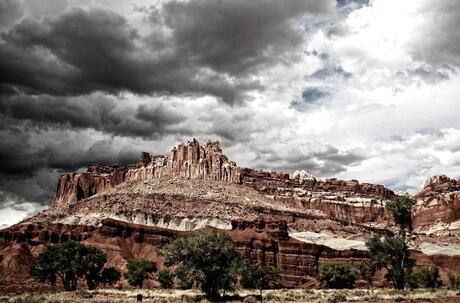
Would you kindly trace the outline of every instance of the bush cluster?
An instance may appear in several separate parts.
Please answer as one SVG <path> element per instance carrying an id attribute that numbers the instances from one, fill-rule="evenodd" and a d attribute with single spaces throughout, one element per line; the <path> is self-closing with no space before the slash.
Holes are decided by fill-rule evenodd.
<path id="1" fill-rule="evenodd" d="M 322 284 L 328 288 L 341 289 L 348 288 L 353 288 L 356 279 L 355 274 L 355 268 L 347 264 L 341 263 L 331 263 L 320 266 L 319 271 L 319 280 Z"/>
<path id="2" fill-rule="evenodd" d="M 451 289 L 456 289 L 454 290 L 460 289 L 460 275 L 456 275 L 451 272 L 448 273 L 449 287 Z"/>
<path id="3" fill-rule="evenodd" d="M 442 282 L 439 275 L 439 268 L 435 266 L 430 267 L 416 267 L 412 273 L 412 277 L 409 284 L 412 288 L 438 288 L 442 286 Z"/>

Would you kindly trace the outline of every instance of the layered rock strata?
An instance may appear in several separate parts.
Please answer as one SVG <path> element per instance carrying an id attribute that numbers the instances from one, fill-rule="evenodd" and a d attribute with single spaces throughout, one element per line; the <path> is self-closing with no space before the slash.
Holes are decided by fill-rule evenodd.
<path id="1" fill-rule="evenodd" d="M 183 178 L 187 180 L 203 180 L 218 181 L 236 184 L 254 189 L 267 198 L 297 209 L 307 209 L 316 210 L 327 216 L 346 222 L 359 224 L 366 223 L 383 226 L 388 224 L 388 216 L 384 209 L 385 201 L 393 197 L 394 193 L 383 186 L 365 183 L 360 183 L 356 180 L 346 181 L 334 179 L 318 180 L 304 172 L 297 172 L 290 178 L 289 174 L 263 171 L 239 167 L 223 154 L 218 142 L 208 142 L 202 146 L 194 139 L 186 144 L 181 144 L 166 157 L 162 156 L 153 156 L 147 153 L 142 153 L 140 161 L 136 164 L 123 167 L 98 165 L 89 166 L 88 171 L 83 173 L 72 173 L 61 176 L 53 203 L 54 208 L 76 203 L 92 196 L 106 192 L 110 189 L 124 183 L 147 181 L 162 178 Z"/>
<path id="2" fill-rule="evenodd" d="M 173 149 L 168 157 L 160 156 L 153 156 L 147 153 L 142 153 L 140 161 L 136 164 L 120 167 L 116 165 L 112 166 L 98 165 L 90 165 L 87 172 L 81 173 L 74 173 L 61 176 L 58 183 L 56 194 L 53 201 L 53 206 L 56 207 L 69 203 L 73 203 L 91 196 L 105 191 L 121 183 L 131 181 L 138 181 L 162 177 L 183 177 L 189 179 L 204 179 L 226 181 L 240 183 L 240 168 L 236 167 L 235 163 L 222 154 L 219 143 L 208 141 L 203 147 L 194 139 L 186 145 L 181 144 Z"/>
<path id="3" fill-rule="evenodd" d="M 413 222 L 414 230 L 419 233 L 438 234 L 442 233 L 447 234 L 457 234 L 460 230 L 460 180 L 452 179 L 444 175 L 431 177 L 427 180 L 422 190 L 416 195 L 417 203 L 413 210 Z"/>
<path id="4" fill-rule="evenodd" d="M 36 256 L 51 244 L 61 243 L 70 240 L 75 240 L 99 248 L 107 255 L 108 261 L 107 266 L 114 266 L 122 272 L 126 271 L 127 261 L 133 258 L 145 257 L 155 261 L 163 268 L 162 260 L 158 256 L 158 249 L 170 239 L 189 233 L 128 223 L 111 219 L 104 219 L 99 227 L 90 226 L 59 224 L 21 224 L 0 231 L 0 267 L 4 273 L 9 269 L 9 274 L 4 280 L 0 280 L 0 289 L 21 287 L 30 288 L 39 288 L 44 287 L 29 277 L 29 267 L 34 261 Z M 321 264 L 333 262 L 344 262 L 350 264 L 362 263 L 367 261 L 368 255 L 366 251 L 352 249 L 336 250 L 323 245 L 302 242 L 289 237 L 287 224 L 283 221 L 258 219 L 253 221 L 231 221 L 231 230 L 225 231 L 212 229 L 216 232 L 226 232 L 234 240 L 237 250 L 255 263 L 275 266 L 279 271 L 280 275 L 279 284 L 285 287 L 298 287 L 313 280 L 316 275 Z M 452 268 L 451 264 L 460 261 L 460 256 L 427 256 L 414 250 L 413 255 L 421 265 L 427 266 L 435 264 L 441 267 L 441 272 L 444 278 L 448 270 L 460 273 L 460 268 L 456 267 Z M 157 286 L 153 281 L 149 281 L 145 287 Z M 123 280 L 121 284 L 127 288 L 127 283 Z"/>

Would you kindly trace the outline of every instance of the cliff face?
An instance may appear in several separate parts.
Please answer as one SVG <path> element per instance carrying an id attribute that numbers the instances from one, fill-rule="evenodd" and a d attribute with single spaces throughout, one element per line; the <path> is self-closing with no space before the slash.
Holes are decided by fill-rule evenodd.
<path id="1" fill-rule="evenodd" d="M 396 194 L 381 185 L 361 183 L 355 180 L 346 181 L 334 179 L 318 180 L 305 172 L 297 171 L 292 176 L 288 174 L 263 171 L 239 167 L 223 154 L 218 142 L 210 142 L 200 145 L 195 139 L 185 144 L 181 144 L 173 149 L 168 156 L 155 156 L 142 152 L 140 162 L 123 167 L 98 165 L 90 165 L 86 173 L 72 173 L 61 176 L 53 203 L 54 208 L 65 207 L 114 188 L 121 184 L 132 182 L 144 182 L 162 178 L 182 178 L 186 180 L 205 180 L 226 182 L 254 189 L 266 198 L 299 210 L 313 210 L 321 214 L 348 224 L 363 224 L 384 227 L 392 224 L 389 216 L 384 209 L 384 204 Z M 460 181 L 443 176 L 436 176 L 429 179 L 420 193 L 416 195 L 417 202 L 413 214 L 415 231 L 421 233 L 435 233 L 456 231 L 460 230 Z"/>
<path id="2" fill-rule="evenodd" d="M 128 260 L 143 257 L 157 262 L 160 268 L 164 267 L 161 260 L 158 256 L 158 249 L 170 239 L 188 233 L 155 227 L 149 227 L 105 218 L 98 227 L 93 226 L 58 224 L 24 224 L 11 227 L 0 231 L 0 268 L 3 273 L 8 273 L 0 281 L 0 289 L 37 288 L 43 288 L 43 285 L 33 280 L 29 274 L 29 268 L 37 256 L 51 244 L 61 243 L 70 240 L 75 240 L 100 249 L 107 255 L 108 262 L 107 266 L 113 266 L 125 273 Z M 342 262 L 350 264 L 359 264 L 368 260 L 368 252 L 354 249 L 336 250 L 323 245 L 302 242 L 289 237 L 286 222 L 277 220 L 255 220 L 253 221 L 231 221 L 231 230 L 223 231 L 211 229 L 216 232 L 225 232 L 232 238 L 238 251 L 255 263 L 275 266 L 279 270 L 280 278 L 278 283 L 285 287 L 298 287 L 315 280 L 320 265 L 332 262 Z M 412 255 L 419 263 L 427 266 L 436 264 L 441 267 L 441 275 L 446 277 L 446 270 L 460 272 L 460 268 L 451 265 L 460 262 L 460 256 L 427 256 L 415 250 Z M 146 287 L 153 287 L 157 286 L 154 281 L 147 281 Z M 122 280 L 121 285 L 128 287 L 127 281 Z M 382 279 L 379 274 L 376 279 Z"/>
<path id="3" fill-rule="evenodd" d="M 429 178 L 425 184 L 421 192 L 416 195 L 417 200 L 417 204 L 414 208 L 413 213 L 413 223 L 415 231 L 427 233 L 450 233 L 460 231 L 460 180 L 455 180 L 443 175 Z"/>
<path id="4" fill-rule="evenodd" d="M 53 203 L 54 208 L 70 205 L 99 193 L 103 193 L 123 183 L 130 182 L 139 182 L 162 178 L 183 178 L 189 180 L 206 180 L 227 182 L 251 188 L 268 198 L 291 207 L 316 210 L 332 218 L 352 223 L 360 223 L 385 224 L 388 217 L 383 207 L 385 201 L 395 194 L 383 186 L 365 183 L 361 185 L 357 180 L 345 181 L 335 179 L 317 180 L 308 174 L 296 172 L 292 178 L 288 174 L 262 171 L 238 167 L 223 154 L 218 142 L 208 142 L 202 146 L 194 139 L 186 144 L 181 144 L 166 157 L 160 156 L 153 156 L 147 153 L 142 153 L 140 161 L 136 164 L 123 167 L 96 165 L 91 165 L 86 173 L 74 173 L 61 176 Z"/>
<path id="5" fill-rule="evenodd" d="M 365 183 L 360 184 L 357 180 L 346 181 L 334 179 L 318 180 L 314 179 L 304 180 L 297 178 L 290 179 L 289 174 L 263 172 L 249 169 L 244 169 L 241 173 L 241 183 L 246 186 L 251 187 L 255 189 L 266 196 L 290 206 L 306 209 L 316 210 L 327 216 L 350 223 L 363 223 L 386 224 L 389 218 L 384 208 L 385 201 L 393 197 L 395 193 L 381 185 L 377 185 Z"/>
<path id="6" fill-rule="evenodd" d="M 4 284 L 0 283 L 0 288 L 9 286 L 20 287 L 39 286 L 29 276 L 28 269 L 37 255 L 49 245 L 64 242 L 68 240 L 76 240 L 101 249 L 108 257 L 108 266 L 114 266 L 122 272 L 126 271 L 126 265 L 128 260 L 134 257 L 147 257 L 158 262 L 162 268 L 161 260 L 157 256 L 158 250 L 168 239 L 189 233 L 134 224 L 108 219 L 104 219 L 99 227 L 61 224 L 41 225 L 19 225 L 0 231 L 0 256 L 7 255 L 16 256 L 7 262 L 5 258 L 0 259 L 0 265 L 2 269 L 8 266 L 11 271 L 10 279 Z M 366 256 L 365 252 L 353 250 L 345 251 L 335 251 L 321 245 L 303 243 L 289 237 L 286 222 L 272 220 L 268 221 L 258 220 L 254 221 L 231 221 L 231 229 L 226 231 L 235 242 L 237 250 L 254 262 L 273 265 L 280 270 L 280 283 L 285 286 L 297 286 L 305 282 L 309 276 L 315 276 L 322 260 L 334 260 L 347 257 L 348 262 L 362 262 Z M 22 279 L 13 279 L 18 277 Z"/>
<path id="7" fill-rule="evenodd" d="M 90 165 L 86 173 L 74 173 L 61 176 L 53 202 L 53 207 L 58 207 L 69 203 L 73 203 L 91 196 L 105 191 L 121 183 L 131 181 L 138 181 L 163 177 L 181 177 L 189 179 L 202 179 L 220 181 L 234 182 L 239 183 L 241 168 L 237 167 L 235 163 L 231 161 L 223 154 L 220 148 L 219 142 L 207 142 L 203 147 L 194 139 L 186 145 L 181 144 L 173 149 L 167 157 L 161 156 L 153 156 L 147 153 L 142 153 L 140 161 L 136 164 L 123 167 L 98 165 Z"/>
<path id="8" fill-rule="evenodd" d="M 107 254 L 110 265 L 125 271 L 127 260 L 137 257 L 144 257 L 162 263 L 157 257 L 157 250 L 166 240 L 196 229 L 212 227 L 230 235 L 241 253 L 258 263 L 274 265 L 279 269 L 281 276 L 280 283 L 286 286 L 298 286 L 311 282 L 320 264 L 335 261 L 350 263 L 366 262 L 367 251 L 352 249 L 338 242 L 347 240 L 362 242 L 373 233 L 389 234 L 394 226 L 384 208 L 386 202 L 395 196 L 392 191 L 380 185 L 333 179 L 319 180 L 303 171 L 290 174 L 263 171 L 239 167 L 223 154 L 218 142 L 209 142 L 202 146 L 195 140 L 174 148 L 168 156 L 155 156 L 143 152 L 138 163 L 122 167 L 91 164 L 86 172 L 66 174 L 60 177 L 52 207 L 12 227 L 0 231 L 0 271 L 9 273 L 0 277 L 0 285 L 34 285 L 28 274 L 29 266 L 37 255 L 49 245 L 73 239 L 98 247 Z M 438 264 L 445 278 L 447 269 L 459 272 L 460 256 L 457 251 L 460 228 L 460 182 L 444 176 L 431 177 L 417 197 L 417 202 L 413 214 L 415 232 L 440 235 L 435 238 L 430 235 L 418 235 L 420 244 L 425 245 L 427 256 L 420 252 L 412 252 L 421 265 Z M 338 245 L 323 246 L 307 237 L 292 239 L 288 232 L 305 232 L 332 238 Z"/>

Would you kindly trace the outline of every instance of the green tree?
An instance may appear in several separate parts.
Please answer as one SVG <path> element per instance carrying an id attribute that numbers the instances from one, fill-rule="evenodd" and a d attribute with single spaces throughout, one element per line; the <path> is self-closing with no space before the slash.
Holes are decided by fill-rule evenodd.
<path id="1" fill-rule="evenodd" d="M 158 271 L 158 281 L 159 281 L 162 288 L 168 289 L 173 288 L 174 284 L 174 273 L 169 269 L 162 269 Z"/>
<path id="2" fill-rule="evenodd" d="M 244 269 L 242 273 L 242 281 L 243 287 L 248 288 L 254 288 L 259 290 L 260 294 L 261 302 L 263 301 L 263 290 L 268 288 L 270 283 L 278 278 L 278 272 L 276 268 L 272 266 L 264 266 L 247 264 Z"/>
<path id="3" fill-rule="evenodd" d="M 69 241 L 58 244 L 48 247 L 47 250 L 40 254 L 30 270 L 31 275 L 36 279 L 42 282 L 48 282 L 54 285 L 59 277 L 65 290 L 70 291 L 76 290 L 78 279 L 85 277 L 88 283 L 88 287 L 92 287 L 94 278 L 98 275 L 106 261 L 105 255 L 99 250 L 93 247 L 88 247 L 76 241 Z"/>
<path id="4" fill-rule="evenodd" d="M 428 288 L 438 288 L 442 286 L 442 280 L 440 279 L 439 272 L 439 268 L 435 266 L 433 266 L 428 268 L 426 267 L 416 267 L 413 272 L 412 275 L 412 284 L 417 287 Z"/>
<path id="5" fill-rule="evenodd" d="M 235 249 L 234 243 L 229 236 L 216 233 L 199 231 L 187 236 L 178 238 L 165 246 L 162 251 L 167 266 L 176 265 L 175 272 L 175 276 L 181 280 L 184 285 L 193 283 L 201 288 L 209 298 L 213 299 L 220 298 L 220 290 L 230 290 L 234 287 L 241 263 L 242 259 L 240 255 Z"/>
<path id="6" fill-rule="evenodd" d="M 353 267 L 347 264 L 341 263 L 331 263 L 320 266 L 319 271 L 319 281 L 329 288 L 339 289 L 348 288 L 353 288 L 356 279 L 354 269 Z"/>
<path id="7" fill-rule="evenodd" d="M 96 288 L 100 282 L 100 276 L 102 269 L 104 265 L 107 261 L 106 255 L 99 250 L 93 247 L 88 247 L 87 255 L 84 259 L 85 264 L 83 265 L 86 269 L 85 278 L 87 283 L 88 289 L 92 290 Z"/>
<path id="8" fill-rule="evenodd" d="M 409 257 L 410 253 L 408 246 L 409 241 L 407 235 L 412 233 L 412 218 L 411 214 L 412 207 L 415 203 L 414 199 L 408 196 L 397 196 L 386 204 L 386 209 L 392 216 L 399 229 L 399 235 L 382 239 L 378 236 L 371 237 L 366 244 L 369 250 L 371 260 L 371 264 L 375 269 L 386 268 L 387 272 L 386 276 L 387 280 L 392 282 L 393 286 L 398 289 L 404 289 L 405 285 L 411 280 L 412 270 L 416 262 Z"/>
<path id="9" fill-rule="evenodd" d="M 386 279 L 391 282 L 396 289 L 404 289 L 406 282 L 408 282 L 411 277 L 412 268 L 415 264 L 415 261 L 409 257 L 409 250 L 407 244 L 399 237 L 386 237 L 382 239 L 378 236 L 371 237 L 366 244 L 369 250 L 371 264 L 376 268 L 386 268 L 387 270 Z"/>
<path id="10" fill-rule="evenodd" d="M 101 284 L 106 285 L 112 285 L 120 280 L 121 276 L 121 274 L 116 268 L 112 267 L 107 267 L 109 268 L 104 268 L 100 273 L 98 282 Z"/>
<path id="11" fill-rule="evenodd" d="M 415 203 L 415 200 L 409 196 L 398 196 L 393 199 L 386 204 L 386 208 L 393 217 L 395 222 L 399 227 L 399 233 L 401 237 L 405 240 L 407 233 L 412 233 L 412 220 L 411 211 L 412 207 Z"/>
<path id="12" fill-rule="evenodd" d="M 143 287 L 144 280 L 148 277 L 150 273 L 157 271 L 156 263 L 145 259 L 136 259 L 128 261 L 128 271 L 125 275 L 130 285 L 141 288 Z"/>

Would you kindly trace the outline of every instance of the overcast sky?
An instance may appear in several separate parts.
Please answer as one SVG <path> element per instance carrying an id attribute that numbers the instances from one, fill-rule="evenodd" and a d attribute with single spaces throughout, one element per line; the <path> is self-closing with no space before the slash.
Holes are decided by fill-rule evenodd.
<path id="1" fill-rule="evenodd" d="M 214 0 L 172 1 L 58 0 L 0 0 L 0 114 L 0 224 L 11 224 L 50 205 L 59 174 L 84 169 L 90 163 L 129 163 L 137 161 L 141 151 L 167 155 L 172 146 L 192 138 L 220 140 L 227 155 L 241 166 L 287 172 L 302 168 L 321 178 L 334 177 L 383 184 L 394 190 L 417 192 L 428 176 L 438 174 L 460 178 L 460 1 L 444 0 L 376 0 L 372 2 L 347 0 Z"/>

